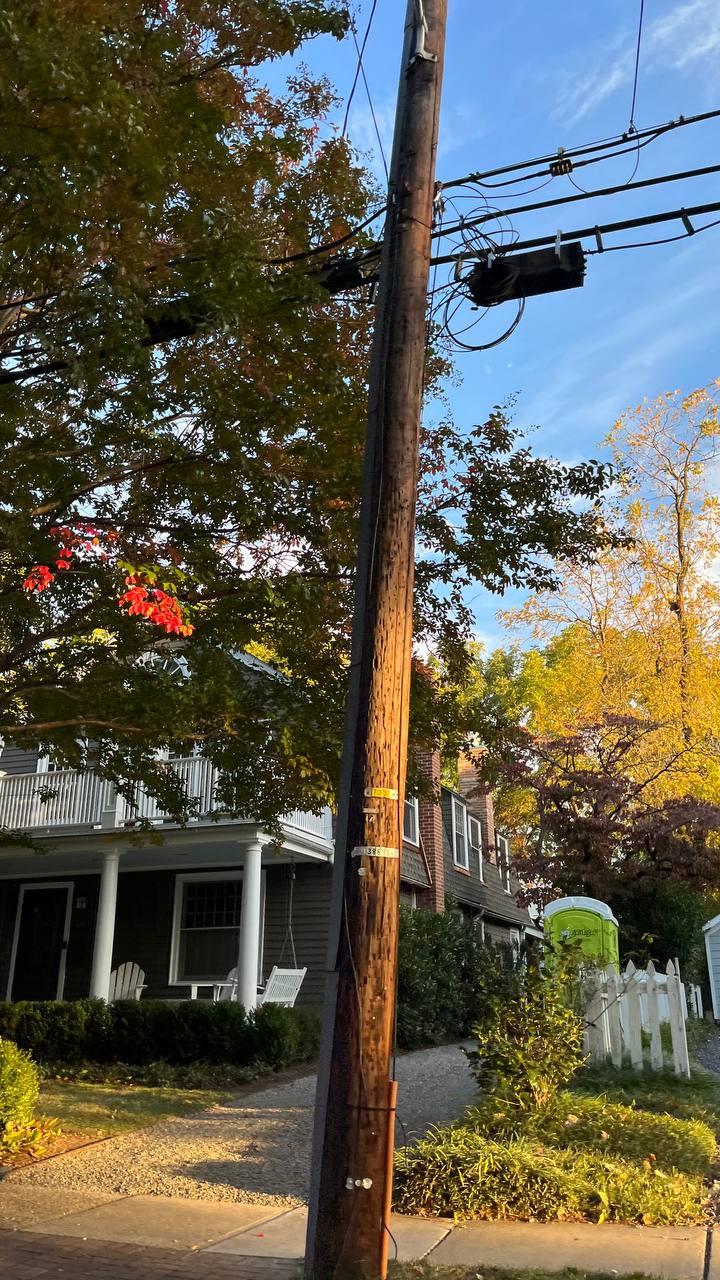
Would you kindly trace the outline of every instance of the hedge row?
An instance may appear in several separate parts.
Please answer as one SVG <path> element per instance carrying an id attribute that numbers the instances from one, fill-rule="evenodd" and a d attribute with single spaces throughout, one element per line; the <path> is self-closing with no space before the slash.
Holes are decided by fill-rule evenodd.
<path id="1" fill-rule="evenodd" d="M 316 1011 L 304 1008 L 288 1009 L 270 1004 L 247 1015 L 243 1007 L 231 1002 L 209 1002 L 125 1001 L 107 1005 L 101 1001 L 84 1000 L 71 1002 L 30 1001 L 0 1004 L 0 1039 L 10 1040 L 31 1053 L 36 1062 L 74 1065 L 82 1062 L 142 1064 L 163 1061 L 178 1066 L 200 1061 L 250 1066 L 259 1062 L 275 1070 L 314 1058 L 319 1048 L 319 1020 Z"/>
<path id="2" fill-rule="evenodd" d="M 445 914 L 401 907 L 399 945 L 397 1031 L 399 1046 L 409 1049 L 461 1039 L 469 1035 L 474 1024 L 483 1020 L 487 1003 L 483 993 L 488 984 L 481 979 L 492 973 L 492 988 L 496 989 L 504 980 L 505 966 L 500 955 L 483 943 L 477 927 L 449 903 Z"/>

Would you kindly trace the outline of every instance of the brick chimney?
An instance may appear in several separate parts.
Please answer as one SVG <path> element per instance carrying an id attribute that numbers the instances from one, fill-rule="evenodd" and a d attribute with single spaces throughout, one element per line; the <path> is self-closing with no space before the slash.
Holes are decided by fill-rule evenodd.
<path id="1" fill-rule="evenodd" d="M 415 756 L 418 774 L 432 791 L 434 798 L 419 798 L 419 829 L 422 852 L 427 863 L 431 881 L 429 888 L 417 890 L 417 905 L 441 914 L 445 909 L 445 882 L 442 813 L 440 803 L 440 779 L 441 765 L 439 750 L 416 749 Z"/>
<path id="2" fill-rule="evenodd" d="M 469 812 L 479 820 L 482 838 L 484 856 L 492 863 L 496 863 L 495 823 L 492 792 L 486 785 L 479 782 L 475 765 L 470 757 L 461 754 L 458 762 L 459 790 L 466 802 Z"/>

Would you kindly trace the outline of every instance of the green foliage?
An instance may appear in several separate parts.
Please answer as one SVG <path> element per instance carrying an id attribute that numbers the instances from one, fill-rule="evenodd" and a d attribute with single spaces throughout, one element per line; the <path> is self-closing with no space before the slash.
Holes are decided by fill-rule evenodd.
<path id="1" fill-rule="evenodd" d="M 705 893 L 700 893 L 688 883 L 650 879 L 639 884 L 621 885 L 605 898 L 619 921 L 620 947 L 624 960 L 632 959 L 638 968 L 645 968 L 649 960 L 664 967 L 668 960 L 679 959 L 681 972 L 685 981 L 704 982 L 707 971 L 702 925 L 717 912 L 714 905 Z"/>
<path id="2" fill-rule="evenodd" d="M 39 1094 L 39 1076 L 37 1068 L 28 1053 L 17 1047 L 13 1042 L 6 1039 L 0 1039 L 0 1133 L 10 1126 L 11 1130 L 27 1127 L 33 1122 L 34 1110 Z"/>
<path id="3" fill-rule="evenodd" d="M 548 1108 L 522 1112 L 503 1105 L 502 1100 L 492 1097 L 467 1112 L 461 1124 L 496 1141 L 514 1140 L 522 1136 L 556 1148 L 587 1150 L 639 1163 L 648 1162 L 666 1170 L 705 1175 L 709 1174 L 716 1145 L 715 1133 L 707 1124 L 697 1119 L 684 1119 L 639 1109 L 634 1106 L 610 1101 L 605 1097 L 562 1092 L 555 1097 Z"/>
<path id="4" fill-rule="evenodd" d="M 472 1069 L 481 1087 L 494 1089 L 510 1106 L 523 1110 L 546 1107 L 560 1088 L 571 1080 L 584 1062 L 582 1022 L 568 1000 L 568 975 L 563 964 L 542 969 L 537 958 L 531 955 L 526 962 L 516 965 L 511 976 L 510 990 L 497 989 L 485 976 L 483 990 L 485 1009 L 483 1019 L 473 1027 L 473 1036 L 477 1039 L 478 1049 L 468 1054 Z"/>
<path id="5" fill-rule="evenodd" d="M 445 1042 L 467 1036 L 480 1011 L 481 974 L 488 972 L 500 976 L 501 961 L 490 949 L 484 947 L 476 927 L 450 906 L 443 915 L 401 906 L 398 975 L 397 1035 L 399 1044 L 406 1049 Z"/>
<path id="6" fill-rule="evenodd" d="M 3 324 L 0 334 L 0 544 L 2 737 L 42 749 L 70 767 L 94 768 L 131 798 L 138 779 L 172 816 L 185 819 L 193 808 L 172 770 L 157 770 L 155 748 L 201 749 L 220 772 L 218 806 L 271 824 L 283 810 L 320 807 L 336 784 L 346 686 L 372 309 L 363 297 L 329 298 L 312 269 L 333 258 L 317 249 L 346 234 L 379 205 L 372 181 L 330 123 L 332 92 L 295 62 L 287 84 L 271 94 L 266 70 L 319 34 L 341 37 L 349 29 L 348 7 L 339 0 L 237 0 L 143 5 L 87 0 L 80 6 L 47 0 L 6 0 L 0 12 L 0 84 L 7 107 L 0 146 L 0 275 Z M 415 634 L 457 669 L 465 662 L 467 583 L 542 587 L 556 581 L 553 557 L 587 557 L 607 541 L 597 504 L 612 475 L 604 463 L 566 465 L 535 456 L 498 406 L 468 431 L 444 420 L 422 435 Z M 151 647 L 162 660 L 166 636 L 117 607 L 128 567 L 180 597 L 196 632 L 183 648 L 184 672 L 143 661 Z M 22 589 L 28 569 L 58 563 L 57 526 L 78 529 L 80 522 L 114 538 L 111 552 L 78 554 L 42 593 Z M 451 694 L 440 695 L 416 670 L 412 691 L 417 741 L 458 732 Z M 273 662 L 287 679 L 261 679 L 235 656 L 244 650 Z M 433 349 L 427 367 L 427 395 L 438 389 L 448 363 Z M 362 251 L 379 223 L 347 244 Z"/>
<path id="7" fill-rule="evenodd" d="M 273 1070 L 313 1058 L 319 1046 L 319 1020 L 314 1010 L 288 1009 L 269 1005 L 250 1014 L 233 1002 L 120 1001 L 110 1005 L 95 1000 L 61 1003 L 42 1001 L 0 1005 L 0 1026 L 3 1034 L 44 1063 L 76 1065 L 85 1062 L 147 1064 L 168 1063 L 171 1067 L 192 1068 L 196 1063 L 225 1064 L 251 1068 L 260 1063 Z"/>
<path id="8" fill-rule="evenodd" d="M 16 1124 L 8 1123 L 0 1134 L 0 1157 L 5 1156 L 11 1157 L 21 1154 L 38 1158 L 46 1154 L 49 1144 L 63 1134 L 59 1120 L 42 1116 L 36 1118 L 25 1124 Z"/>
<path id="9" fill-rule="evenodd" d="M 684 1224 L 703 1220 L 706 1192 L 701 1176 L 669 1173 L 652 1164 L 638 1164 L 587 1151 L 546 1147 L 531 1139 L 521 1138 L 505 1143 L 496 1142 L 464 1126 L 436 1130 L 422 1142 L 397 1152 L 394 1201 L 398 1211 L 410 1214 L 450 1216 L 460 1219 L 519 1218 L 545 1221 L 553 1219 Z"/>
<path id="10" fill-rule="evenodd" d="M 646 1111 L 704 1122 L 714 1133 L 720 1133 L 720 1079 L 716 1073 L 705 1070 L 698 1063 L 692 1062 L 692 1080 L 680 1078 L 671 1073 L 648 1073 L 640 1074 L 627 1070 L 617 1071 L 611 1068 L 584 1068 L 572 1082 L 572 1092 L 581 1095 L 601 1095 L 625 1105 L 636 1105 Z"/>

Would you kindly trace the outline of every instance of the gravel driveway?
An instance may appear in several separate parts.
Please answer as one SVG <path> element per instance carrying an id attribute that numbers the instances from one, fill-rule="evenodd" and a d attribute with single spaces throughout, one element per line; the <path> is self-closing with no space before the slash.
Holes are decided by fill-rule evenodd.
<path id="1" fill-rule="evenodd" d="M 308 1077 L 236 1095 L 211 1109 L 104 1142 L 8 1175 L 13 1184 L 93 1190 L 129 1195 L 150 1194 L 188 1198 L 292 1205 L 302 1203 L 307 1199 L 315 1076 Z M 403 1055 L 397 1062 L 399 1131 L 398 1142 L 422 1135 L 430 1125 L 454 1119 L 475 1097 L 475 1087 L 464 1055 L 458 1046 L 445 1046 Z"/>

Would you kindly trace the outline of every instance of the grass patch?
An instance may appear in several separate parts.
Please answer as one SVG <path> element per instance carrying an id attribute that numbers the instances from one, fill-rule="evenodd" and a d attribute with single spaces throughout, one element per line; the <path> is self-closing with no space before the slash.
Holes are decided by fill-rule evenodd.
<path id="1" fill-rule="evenodd" d="M 196 1090 L 131 1086 L 115 1087 L 95 1084 L 46 1081 L 41 1088 L 38 1110 L 58 1120 L 64 1134 L 80 1134 L 90 1137 L 109 1136 L 152 1125 L 208 1107 L 217 1101 L 218 1094 L 207 1090 Z"/>
<path id="2" fill-rule="evenodd" d="M 691 1065 L 692 1077 L 689 1081 L 680 1078 L 671 1073 L 655 1073 L 648 1071 L 641 1074 L 609 1068 L 599 1069 L 595 1068 L 582 1070 L 572 1083 L 571 1090 L 583 1095 L 603 1095 L 612 1101 L 637 1107 L 656 1114 L 665 1114 L 687 1120 L 698 1120 L 709 1126 L 716 1135 L 720 1133 L 720 1077 L 693 1061 Z"/>
<path id="3" fill-rule="evenodd" d="M 567 1268 L 551 1272 L 535 1269 L 513 1268 L 501 1268 L 485 1266 L 479 1271 L 477 1266 L 456 1265 L 452 1266 L 436 1266 L 424 1261 L 407 1263 L 391 1262 L 389 1270 L 391 1280 L 656 1280 L 646 1273 L 591 1272 L 575 1268 Z"/>
<path id="4" fill-rule="evenodd" d="M 520 1112 L 491 1097 L 468 1111 L 461 1124 L 500 1142 L 525 1137 L 556 1148 L 590 1151 L 642 1164 L 655 1163 L 664 1170 L 709 1176 L 716 1149 L 715 1131 L 698 1118 L 681 1118 L 640 1108 L 602 1096 L 563 1091 L 546 1108 L 529 1112 Z"/>
<path id="5" fill-rule="evenodd" d="M 669 1074 L 618 1072 L 611 1069 L 580 1071 L 569 1090 L 559 1093 L 545 1108 L 521 1108 L 508 1098 L 488 1097 L 455 1124 L 430 1133 L 424 1141 L 397 1153 L 396 1206 L 401 1212 L 469 1219 L 582 1220 L 656 1224 L 689 1224 L 706 1220 L 709 1179 L 716 1174 L 716 1136 L 720 1131 L 720 1078 L 693 1062 L 693 1080 L 686 1081 Z"/>
<path id="6" fill-rule="evenodd" d="M 396 1159 L 395 1194 L 397 1211 L 410 1214 L 453 1217 L 456 1221 L 478 1219 L 552 1220 L 641 1223 L 649 1225 L 694 1223 L 704 1220 L 707 1189 L 702 1176 L 665 1171 L 647 1160 L 640 1164 L 587 1150 L 559 1149 L 525 1137 L 499 1143 L 463 1125 L 434 1130 L 425 1140 L 400 1150 Z"/>

